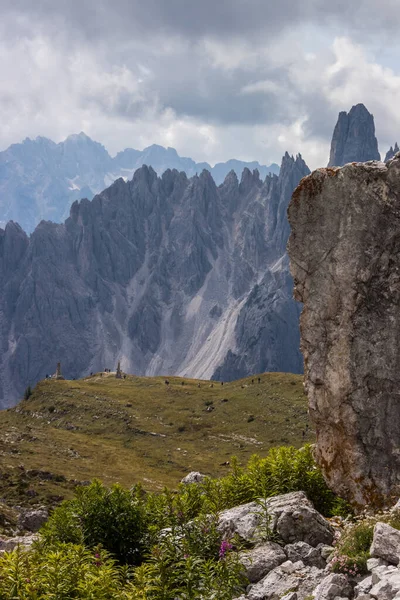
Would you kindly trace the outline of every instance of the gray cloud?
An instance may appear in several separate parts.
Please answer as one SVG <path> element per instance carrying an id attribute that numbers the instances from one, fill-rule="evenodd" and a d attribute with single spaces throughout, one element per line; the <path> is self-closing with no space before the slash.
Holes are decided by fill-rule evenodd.
<path id="1" fill-rule="evenodd" d="M 212 162 L 234 156 L 266 162 L 279 159 L 283 150 L 300 151 L 314 166 L 325 162 L 331 133 L 339 110 L 348 110 L 354 102 L 364 101 L 378 116 L 386 111 L 386 116 L 378 119 L 385 143 L 394 126 L 388 122 L 397 116 L 387 110 L 391 91 L 399 85 L 396 74 L 380 72 L 375 50 L 383 42 L 387 48 L 400 23 L 400 2 L 388 0 L 379 6 L 371 0 L 355 3 L 348 0 L 282 0 L 278 3 L 264 0 L 167 0 L 69 0 L 65 2 L 50 0 L 1 0 L 0 45 L 2 49 L 0 104 L 5 123 L 0 139 L 2 147 L 25 136 L 42 134 L 58 139 L 69 133 L 83 129 L 113 150 L 155 142 L 177 146 L 178 151 Z M 376 85 L 385 87 L 381 97 L 368 84 L 373 70 Z M 332 47 L 335 36 L 345 36 L 350 43 Z M 390 86 L 383 85 L 390 78 Z"/>
<path id="2" fill-rule="evenodd" d="M 152 33 L 174 34 L 192 38 L 208 36 L 243 37 L 260 34 L 279 35 L 286 28 L 296 27 L 301 23 L 313 23 L 317 25 L 339 25 L 343 33 L 347 30 L 373 34 L 398 30 L 400 22 L 400 6 L 397 0 L 382 0 L 378 5 L 375 0 L 362 0 L 356 3 L 345 0 L 285 0 L 217 0 L 167 0 L 113 0 L 69 0 L 65 3 L 52 0 L 15 0 L 11 3 L 7 0 L 1 0 L 0 5 L 2 14 L 24 19 L 28 15 L 28 22 L 36 18 L 36 25 L 44 24 L 59 31 L 66 30 L 74 37 L 79 33 L 92 40 L 102 37 L 128 38 L 132 35 L 148 35 Z"/>

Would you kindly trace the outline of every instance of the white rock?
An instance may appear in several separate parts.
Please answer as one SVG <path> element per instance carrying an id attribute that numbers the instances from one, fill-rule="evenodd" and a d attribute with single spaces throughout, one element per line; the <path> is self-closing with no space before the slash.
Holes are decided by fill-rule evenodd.
<path id="1" fill-rule="evenodd" d="M 222 512 L 219 521 L 219 529 L 225 538 L 230 538 L 235 533 L 247 541 L 254 541 L 257 537 L 257 529 L 265 522 L 266 518 L 270 518 L 269 526 L 272 532 L 277 533 L 286 544 L 303 541 L 312 546 L 316 546 L 320 543 L 329 544 L 333 541 L 333 530 L 330 525 L 314 508 L 303 492 L 294 492 L 269 498 L 265 502 L 265 510 L 258 503 L 254 502 L 239 506 Z"/>
<path id="2" fill-rule="evenodd" d="M 35 541 L 39 540 L 39 536 L 36 534 L 31 534 L 33 535 L 22 536 L 8 537 L 4 536 L 0 536 L 0 553 L 5 552 L 9 552 L 18 546 L 25 549 L 29 549 Z"/>
<path id="3" fill-rule="evenodd" d="M 223 511 L 219 516 L 218 528 L 224 539 L 229 539 L 235 534 L 247 541 L 252 541 L 254 540 L 257 528 L 261 524 L 260 507 L 254 502 L 245 504 Z"/>
<path id="4" fill-rule="evenodd" d="M 293 564 L 288 561 L 272 571 L 258 583 L 250 587 L 247 596 L 248 600 L 277 600 L 291 593 L 296 592 L 299 600 L 309 596 L 317 585 L 324 577 L 324 572 L 314 567 L 303 567 L 298 570 L 293 570 Z"/>
<path id="5" fill-rule="evenodd" d="M 380 581 L 373 586 L 369 592 L 372 598 L 379 600 L 393 600 L 396 595 L 400 592 L 400 572 L 397 568 L 386 573 L 382 576 Z"/>
<path id="6" fill-rule="evenodd" d="M 372 587 L 373 583 L 372 580 L 372 576 L 369 576 L 358 582 L 354 590 L 356 599 L 359 595 L 368 593 Z"/>
<path id="7" fill-rule="evenodd" d="M 349 598 L 352 592 L 352 589 L 346 576 L 342 574 L 332 573 L 324 578 L 314 591 L 313 594 L 315 600 L 334 600 L 338 596 Z"/>
<path id="8" fill-rule="evenodd" d="M 288 559 L 283 549 L 277 544 L 272 542 L 268 542 L 260 546 L 254 548 L 248 551 L 241 552 L 239 556 L 239 560 L 246 570 L 246 575 L 251 583 L 255 583 L 261 580 L 265 575 Z"/>
<path id="9" fill-rule="evenodd" d="M 203 482 L 206 478 L 207 476 L 199 472 L 193 471 L 189 473 L 181 480 L 182 485 L 183 484 L 190 484 L 199 483 Z"/>
<path id="10" fill-rule="evenodd" d="M 311 566 L 315 566 L 321 569 L 325 568 L 326 562 L 322 557 L 321 553 L 321 549 L 315 548 L 311 546 L 305 542 L 299 541 L 294 544 L 290 544 L 286 545 L 284 549 L 289 559 L 294 562 L 300 560 L 305 564 Z M 327 546 L 322 546 L 325 548 Z"/>
<path id="11" fill-rule="evenodd" d="M 392 564 L 397 565 L 400 559 L 400 531 L 385 523 L 379 522 L 375 525 L 374 531 L 373 540 L 370 550 L 371 557 L 381 558 Z"/>
<path id="12" fill-rule="evenodd" d="M 389 575 L 391 573 L 397 570 L 393 565 L 386 566 L 382 565 L 377 567 L 376 566 L 373 570 L 372 575 L 372 584 L 374 585 L 378 583 L 383 579 Z"/>
<path id="13" fill-rule="evenodd" d="M 389 564 L 388 562 L 380 558 L 371 558 L 367 560 L 367 567 L 368 571 L 372 571 L 379 566 L 388 566 Z"/>

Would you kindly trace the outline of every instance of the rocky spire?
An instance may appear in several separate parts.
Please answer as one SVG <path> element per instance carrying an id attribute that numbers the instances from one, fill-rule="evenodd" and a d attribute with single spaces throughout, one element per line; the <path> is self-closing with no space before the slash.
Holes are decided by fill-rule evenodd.
<path id="1" fill-rule="evenodd" d="M 388 151 L 387 151 L 384 162 L 386 162 L 394 157 L 400 150 L 398 145 L 397 142 L 396 142 L 393 148 L 392 145 Z"/>
<path id="2" fill-rule="evenodd" d="M 339 113 L 338 121 L 335 127 L 331 144 L 330 158 L 328 167 L 339 166 L 352 162 L 364 162 L 370 160 L 380 160 L 380 155 L 378 149 L 378 144 L 375 134 L 375 128 L 373 115 L 369 112 L 363 104 L 354 105 L 348 114 L 344 111 Z"/>
<path id="3" fill-rule="evenodd" d="M 400 488 L 400 455 L 399 450 L 400 428 L 400 358 L 399 349 L 400 327 L 399 297 L 400 263 L 398 248 L 400 225 L 400 156 L 386 164 L 380 163 L 347 165 L 341 169 L 319 169 L 303 180 L 294 192 L 288 212 L 291 229 L 288 251 L 295 284 L 295 298 L 304 304 L 301 319 L 301 346 L 305 363 L 305 381 L 309 402 L 310 415 L 316 427 L 317 436 L 316 457 L 332 490 L 356 504 L 380 505 L 392 494 L 398 497 Z"/>

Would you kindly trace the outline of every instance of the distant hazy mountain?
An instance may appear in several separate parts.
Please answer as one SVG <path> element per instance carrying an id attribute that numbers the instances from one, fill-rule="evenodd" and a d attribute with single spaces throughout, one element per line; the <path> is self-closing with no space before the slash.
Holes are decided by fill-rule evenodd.
<path id="1" fill-rule="evenodd" d="M 268 167 L 253 163 L 248 163 L 234 160 L 217 164 L 213 169 L 206 163 L 195 163 L 192 159 L 179 156 L 175 149 L 153 145 L 143 150 L 126 149 L 112 158 L 103 146 L 81 133 L 69 136 L 65 141 L 57 144 L 46 138 L 39 137 L 34 140 L 26 139 L 23 143 L 14 144 L 0 154 L 0 225 L 12 220 L 19 223 L 29 234 L 41 220 L 62 221 L 68 216 L 70 207 L 73 201 L 84 197 L 91 198 L 120 177 L 131 179 L 135 170 L 145 164 L 152 167 L 160 175 L 168 168 L 184 171 L 189 177 L 201 172 L 205 168 L 211 172 L 217 184 L 222 183 L 227 173 L 233 168 L 240 178 L 244 167 L 257 168 L 264 179 L 268 172 L 279 173 L 279 167 L 275 163 Z"/>
<path id="2" fill-rule="evenodd" d="M 70 215 L 63 225 L 42 221 L 29 238 L 13 221 L 0 231 L 0 406 L 14 404 L 25 388 L 53 371 L 58 360 L 62 360 L 64 375 L 73 378 L 108 367 L 114 368 L 118 359 L 126 371 L 138 374 L 178 374 L 201 378 L 220 377 L 226 380 L 247 372 L 270 370 L 302 372 L 302 360 L 299 349 L 298 306 L 292 298 L 292 284 L 285 257 L 285 247 L 289 229 L 285 211 L 294 187 L 309 171 L 303 160 L 284 155 L 280 176 L 270 175 L 262 182 L 257 171 L 244 170 L 240 182 L 232 170 L 218 188 L 207 169 L 189 179 L 184 172 L 166 170 L 160 178 L 151 167 L 142 166 L 129 182 L 119 179 L 91 201 L 85 199 L 72 205 Z"/>
<path id="3" fill-rule="evenodd" d="M 375 135 L 375 128 L 373 115 L 369 112 L 363 104 L 356 104 L 348 113 L 344 111 L 339 113 L 338 121 L 335 127 L 332 139 L 330 155 L 328 166 L 342 166 L 351 162 L 364 162 L 370 160 L 380 160 L 377 139 Z"/>

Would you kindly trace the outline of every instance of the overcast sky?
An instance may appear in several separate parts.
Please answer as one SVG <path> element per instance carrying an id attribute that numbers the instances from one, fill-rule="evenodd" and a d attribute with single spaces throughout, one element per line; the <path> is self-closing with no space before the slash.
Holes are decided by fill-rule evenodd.
<path id="1" fill-rule="evenodd" d="M 311 168 L 327 164 L 331 134 L 340 110 L 349 110 L 354 103 L 363 102 L 374 115 L 380 151 L 384 155 L 389 145 L 400 139 L 400 0 L 392 0 L 278 0 L 0 0 L 0 112 L 1 116 L 0 149 L 25 138 L 43 135 L 58 141 L 81 130 L 104 145 L 113 154 L 126 147 L 142 148 L 153 143 L 175 147 L 180 154 L 213 164 L 233 157 L 267 164 L 280 161 L 283 152 L 301 153 Z"/>

